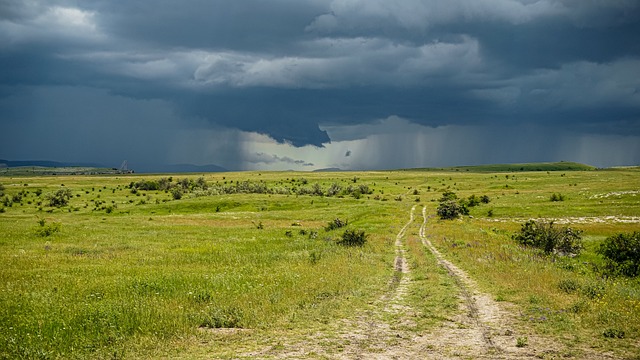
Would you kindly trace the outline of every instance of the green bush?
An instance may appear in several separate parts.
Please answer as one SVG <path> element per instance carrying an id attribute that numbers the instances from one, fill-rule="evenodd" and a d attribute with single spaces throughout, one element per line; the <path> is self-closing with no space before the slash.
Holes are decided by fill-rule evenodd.
<path id="1" fill-rule="evenodd" d="M 171 193 L 174 200 L 179 200 L 181 199 L 183 194 L 181 190 L 177 188 L 174 188 Z"/>
<path id="2" fill-rule="evenodd" d="M 604 257 L 606 262 L 605 269 L 608 273 L 632 277 L 640 275 L 640 232 L 634 232 L 630 234 L 621 233 L 608 237 L 600 246 L 597 252 Z"/>
<path id="3" fill-rule="evenodd" d="M 56 222 L 51 223 L 47 224 L 45 219 L 39 219 L 38 222 L 39 226 L 36 231 L 36 235 L 43 237 L 47 237 L 52 235 L 57 232 L 59 232 L 61 228 L 61 224 Z"/>
<path id="4" fill-rule="evenodd" d="M 554 226 L 553 221 L 549 222 L 530 220 L 523 224 L 519 233 L 513 235 L 512 238 L 522 245 L 537 248 L 543 250 L 546 254 L 557 253 L 562 255 L 575 254 L 579 254 L 583 247 L 581 236 L 581 231 L 573 229 L 567 226 L 562 227 Z"/>
<path id="5" fill-rule="evenodd" d="M 553 193 L 550 198 L 551 201 L 554 202 L 563 201 L 565 200 L 565 196 L 563 194 L 557 193 Z"/>
<path id="6" fill-rule="evenodd" d="M 461 204 L 453 200 L 447 200 L 440 202 L 437 209 L 437 213 L 440 218 L 444 220 L 454 219 L 462 215 L 466 215 L 469 213 L 467 207 L 463 204 Z"/>
<path id="7" fill-rule="evenodd" d="M 68 202 L 72 195 L 71 189 L 66 188 L 62 188 L 53 193 L 47 193 L 46 198 L 49 202 L 49 206 L 54 207 L 58 207 L 67 206 Z"/>
<path id="8" fill-rule="evenodd" d="M 362 246 L 366 243 L 368 235 L 364 231 L 360 230 L 359 231 L 353 230 L 346 230 L 343 234 L 341 240 L 338 241 L 338 244 L 346 246 Z"/>
<path id="9" fill-rule="evenodd" d="M 325 228 L 325 231 L 329 231 L 344 227 L 348 225 L 348 221 L 342 221 L 341 219 L 337 218 L 332 221 L 329 222 Z"/>

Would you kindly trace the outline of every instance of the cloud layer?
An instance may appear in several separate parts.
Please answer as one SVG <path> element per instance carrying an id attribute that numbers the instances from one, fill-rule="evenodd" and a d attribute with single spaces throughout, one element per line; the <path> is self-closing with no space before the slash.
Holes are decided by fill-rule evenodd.
<path id="1" fill-rule="evenodd" d="M 389 147 L 409 152 L 427 151 L 451 134 L 463 137 L 477 132 L 485 140 L 455 157 L 434 158 L 426 155 L 392 154 L 414 161 L 396 161 L 403 166 L 432 166 L 444 159 L 456 164 L 534 160 L 558 160 L 564 154 L 604 166 L 640 162 L 640 153 L 633 144 L 640 139 L 640 46 L 640 3 L 633 0 L 582 1 L 564 0 L 365 0 L 277 0 L 158 2 L 140 0 L 126 2 L 9 0 L 0 4 L 0 117 L 7 139 L 0 147 L 0 157 L 119 162 L 125 157 L 141 162 L 217 163 L 234 169 L 257 168 L 314 168 L 338 164 L 349 150 L 348 168 L 392 167 L 393 161 L 378 153 L 378 162 L 358 156 L 361 146 L 374 155 L 390 141 L 401 145 Z M 519 159 L 499 154 L 494 145 L 505 135 L 520 137 L 526 129 L 536 129 L 537 136 L 518 146 Z M 357 148 L 333 150 L 340 141 L 359 141 Z M 611 146 L 609 159 L 587 149 Z M 562 150 L 567 143 L 585 150 L 578 154 Z M 433 137 L 414 137 L 426 129 L 435 129 Z M 564 146 L 540 146 L 551 141 Z M 294 148 L 310 157 L 295 156 Z"/>

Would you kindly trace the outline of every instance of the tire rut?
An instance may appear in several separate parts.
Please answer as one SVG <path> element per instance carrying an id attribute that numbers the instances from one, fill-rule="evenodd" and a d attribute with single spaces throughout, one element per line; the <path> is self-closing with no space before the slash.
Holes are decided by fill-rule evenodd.
<path id="1" fill-rule="evenodd" d="M 419 231 L 419 236 L 422 243 L 436 258 L 438 262 L 448 273 L 453 279 L 459 290 L 471 324 L 469 330 L 482 338 L 485 352 L 496 354 L 503 351 L 495 344 L 492 338 L 492 330 L 489 324 L 489 319 L 483 314 L 494 314 L 498 311 L 497 307 L 486 294 L 481 294 L 475 290 L 477 286 L 473 280 L 462 270 L 444 258 L 444 257 L 430 241 L 426 235 L 426 228 L 428 219 L 432 217 L 426 215 L 426 206 L 422 210 L 423 221 Z M 481 297 L 483 298 L 482 305 L 477 301 Z M 477 355 L 479 349 L 474 349 Z"/>

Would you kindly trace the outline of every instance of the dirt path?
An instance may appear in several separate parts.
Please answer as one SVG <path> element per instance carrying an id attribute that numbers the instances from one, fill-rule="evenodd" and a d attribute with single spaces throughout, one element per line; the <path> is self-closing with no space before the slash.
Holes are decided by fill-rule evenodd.
<path id="1" fill-rule="evenodd" d="M 412 206 L 408 221 L 398 233 L 395 240 L 395 250 L 394 273 L 384 294 L 365 309 L 359 311 L 351 318 L 338 321 L 334 330 L 314 334 L 301 341 L 278 341 L 283 345 L 248 354 L 253 358 L 297 359 L 316 358 L 347 359 L 525 359 L 566 357 L 567 352 L 551 339 L 544 339 L 528 333 L 526 329 L 518 329 L 514 310 L 508 308 L 508 304 L 495 302 L 491 295 L 480 292 L 476 283 L 461 269 L 446 259 L 429 240 L 428 229 L 429 218 L 426 213 L 426 207 L 422 207 L 422 222 L 419 228 L 420 241 L 434 256 L 455 282 L 460 300 L 458 315 L 427 332 L 416 331 L 413 319 L 417 312 L 406 299 L 412 286 L 417 286 L 411 279 L 411 269 L 406 259 L 405 244 L 407 231 L 414 222 L 416 206 Z M 612 358 L 601 354 L 583 354 L 582 359 Z M 526 338 L 528 346 L 516 347 L 518 337 Z"/>

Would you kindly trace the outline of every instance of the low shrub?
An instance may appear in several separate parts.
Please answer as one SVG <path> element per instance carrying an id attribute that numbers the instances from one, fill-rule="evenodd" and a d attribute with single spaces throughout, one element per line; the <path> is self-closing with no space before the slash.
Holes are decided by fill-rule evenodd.
<path id="1" fill-rule="evenodd" d="M 366 231 L 358 230 L 359 231 L 349 229 L 344 232 L 342 236 L 341 240 L 338 241 L 338 244 L 346 246 L 362 246 L 366 243 L 368 235 L 364 232 Z"/>
<path id="2" fill-rule="evenodd" d="M 597 251 L 605 258 L 605 271 L 610 274 L 632 277 L 640 275 L 640 232 L 634 232 L 628 234 L 620 233 L 609 237 L 602 243 Z"/>
<path id="3" fill-rule="evenodd" d="M 466 206 L 457 202 L 453 200 L 446 200 L 439 203 L 437 210 L 437 215 L 441 218 L 439 219 L 448 220 L 457 218 L 461 215 L 468 215 L 468 210 Z"/>
<path id="4" fill-rule="evenodd" d="M 347 226 L 348 225 L 348 221 L 344 221 L 338 218 L 336 218 L 328 223 L 326 227 L 325 225 L 325 231 L 330 231 Z"/>
<path id="5" fill-rule="evenodd" d="M 567 226 L 561 227 L 554 225 L 553 221 L 549 222 L 530 220 L 522 225 L 520 232 L 512 236 L 513 239 L 522 245 L 537 248 L 543 250 L 546 254 L 555 253 L 562 255 L 579 254 L 583 248 L 581 235 L 581 231 L 573 229 Z"/>
<path id="6" fill-rule="evenodd" d="M 569 294 L 574 293 L 578 290 L 580 289 L 580 284 L 576 281 L 572 279 L 562 279 L 558 284 L 558 288 L 563 291 Z"/>
<path id="7" fill-rule="evenodd" d="M 49 224 L 47 224 L 45 219 L 39 219 L 38 222 L 39 226 L 36 230 L 36 234 L 41 237 L 47 237 L 52 235 L 57 232 L 61 230 L 61 224 L 56 222 L 53 222 Z"/>
<path id="8" fill-rule="evenodd" d="M 565 196 L 563 194 L 557 193 L 553 193 L 550 197 L 550 201 L 554 202 L 563 201 L 565 200 Z"/>
<path id="9" fill-rule="evenodd" d="M 49 202 L 49 206 L 54 207 L 58 207 L 67 206 L 68 202 L 72 195 L 71 189 L 66 188 L 62 188 L 53 193 L 47 193 L 46 197 Z"/>

